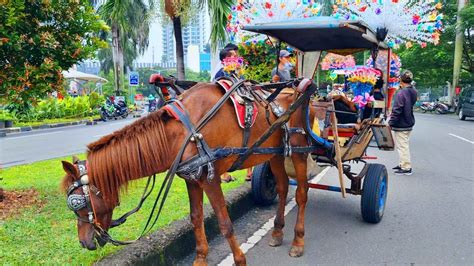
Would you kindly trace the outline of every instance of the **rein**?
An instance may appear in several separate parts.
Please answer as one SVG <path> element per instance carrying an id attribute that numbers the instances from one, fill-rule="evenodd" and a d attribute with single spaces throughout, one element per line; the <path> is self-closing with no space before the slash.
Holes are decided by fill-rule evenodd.
<path id="1" fill-rule="evenodd" d="M 181 158 L 187 146 L 192 138 L 196 138 L 196 133 L 205 126 L 230 97 L 232 93 L 236 91 L 245 81 L 241 81 L 234 84 L 204 116 L 198 123 L 194 130 L 187 128 L 189 132 L 185 139 L 183 144 L 171 166 L 164 179 L 154 203 L 147 221 L 140 236 L 134 240 L 130 241 L 124 241 L 116 240 L 96 222 L 96 217 L 93 210 L 93 205 L 88 193 L 89 189 L 86 165 L 86 161 L 82 161 L 76 162 L 81 173 L 81 179 L 73 183 L 67 190 L 67 195 L 68 207 L 73 210 L 78 219 L 91 224 L 101 239 L 114 245 L 127 245 L 133 243 L 138 240 L 150 231 L 154 226 L 158 220 L 177 171 L 180 164 Z M 128 217 L 139 210 L 144 202 L 152 192 L 155 184 L 155 175 L 149 177 L 141 199 L 137 207 L 126 213 L 116 220 L 112 221 L 110 228 L 118 226 L 124 223 Z M 88 210 L 88 220 L 81 218 L 77 211 L 86 207 Z M 73 191 L 82 186 L 84 195 L 71 194 Z M 153 181 L 150 190 L 148 190 L 151 178 Z M 83 176 L 87 176 L 87 181 L 82 182 Z M 159 202 L 160 201 L 158 210 L 156 210 Z M 96 193 L 99 195 L 100 191 Z"/>

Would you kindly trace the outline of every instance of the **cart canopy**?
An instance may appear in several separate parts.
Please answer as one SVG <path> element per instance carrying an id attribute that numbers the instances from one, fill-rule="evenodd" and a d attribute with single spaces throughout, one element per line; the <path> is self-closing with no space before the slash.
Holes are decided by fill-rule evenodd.
<path id="1" fill-rule="evenodd" d="M 294 20 L 265 23 L 245 26 L 243 29 L 249 31 L 267 35 L 282 41 L 303 52 L 316 51 L 329 51 L 340 54 L 350 54 L 360 50 L 372 49 L 375 48 L 386 49 L 387 45 L 383 42 L 377 40 L 376 33 L 361 21 L 349 20 L 341 20 L 330 17 L 319 16 L 321 17 L 309 18 Z"/>

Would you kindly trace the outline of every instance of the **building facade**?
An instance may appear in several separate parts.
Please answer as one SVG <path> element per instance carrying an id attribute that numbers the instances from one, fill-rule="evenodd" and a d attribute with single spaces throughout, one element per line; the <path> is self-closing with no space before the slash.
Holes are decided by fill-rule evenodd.
<path id="1" fill-rule="evenodd" d="M 195 45 L 199 47 L 199 52 L 203 52 L 208 41 L 207 38 L 208 35 L 205 24 L 206 22 L 206 10 L 203 10 L 191 21 L 184 27 L 182 28 L 183 48 L 185 61 L 188 53 L 188 47 L 191 45 Z M 163 63 L 176 62 L 175 44 L 175 40 L 174 36 L 173 27 L 171 23 L 167 23 L 162 25 L 162 42 L 163 52 L 162 61 Z"/>

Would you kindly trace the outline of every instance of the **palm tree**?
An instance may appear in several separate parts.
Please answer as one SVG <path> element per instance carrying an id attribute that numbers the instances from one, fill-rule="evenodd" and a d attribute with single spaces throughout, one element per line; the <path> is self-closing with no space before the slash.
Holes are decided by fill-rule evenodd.
<path id="1" fill-rule="evenodd" d="M 112 54 L 114 74 L 114 84 L 115 90 L 118 96 L 123 90 L 124 64 L 124 46 L 127 51 L 132 51 L 132 56 L 135 57 L 137 56 L 136 50 L 141 54 L 148 46 L 149 40 L 148 38 L 151 21 L 151 11 L 154 7 L 154 0 L 142 1 L 144 0 L 108 0 L 99 8 L 98 12 L 102 18 L 110 26 L 111 31 Z"/>
<path id="2" fill-rule="evenodd" d="M 182 80 L 185 78 L 183 45 L 182 36 L 182 16 L 189 12 L 192 5 L 196 5 L 199 7 L 204 7 L 207 3 L 207 5 L 211 20 L 211 34 L 210 39 L 212 48 L 215 50 L 219 43 L 223 42 L 226 38 L 225 27 L 227 23 L 227 17 L 230 12 L 231 8 L 234 3 L 234 0 L 163 0 L 165 12 L 170 18 L 172 20 L 175 38 L 176 48 L 177 72 L 177 77 Z"/>

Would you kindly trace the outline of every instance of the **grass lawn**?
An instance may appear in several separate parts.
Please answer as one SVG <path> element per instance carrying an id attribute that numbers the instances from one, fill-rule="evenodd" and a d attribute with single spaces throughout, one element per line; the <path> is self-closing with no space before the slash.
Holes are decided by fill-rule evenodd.
<path id="1" fill-rule="evenodd" d="M 77 235 L 76 223 L 74 213 L 67 208 L 65 196 L 58 188 L 64 174 L 60 160 L 72 161 L 70 157 L 39 162 L 28 165 L 18 166 L 0 170 L 0 187 L 6 190 L 25 190 L 33 188 L 39 192 L 39 197 L 44 203 L 43 207 L 36 206 L 24 209 L 20 214 L 0 222 L 0 264 L 20 264 L 24 265 L 53 264 L 59 265 L 70 264 L 84 264 L 89 265 L 101 258 L 115 252 L 121 248 L 109 244 L 95 251 L 88 251 L 80 247 Z M 175 179 L 158 223 L 157 227 L 164 227 L 174 221 L 189 216 L 189 206 L 185 183 L 180 177 Z M 111 230 L 111 235 L 119 239 L 133 239 L 140 234 L 147 217 L 153 201 L 158 190 L 157 188 L 144 205 L 141 211 L 130 217 L 124 225 Z M 132 183 L 127 194 L 121 198 L 121 206 L 114 211 L 114 218 L 118 218 L 122 214 L 135 207 L 139 200 L 147 178 Z M 234 173 L 237 181 L 222 185 L 225 192 L 240 186 L 245 180 L 245 170 Z M 161 184 L 163 174 L 157 177 L 157 185 Z"/>

